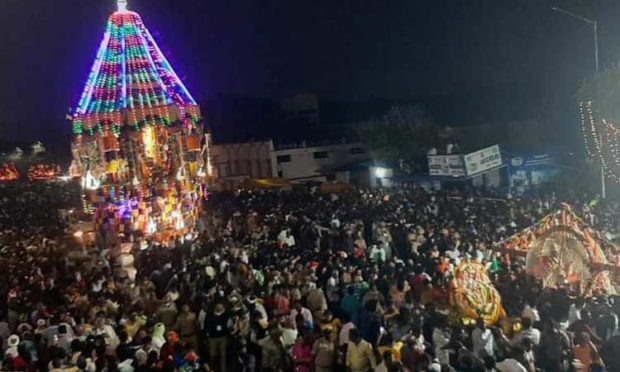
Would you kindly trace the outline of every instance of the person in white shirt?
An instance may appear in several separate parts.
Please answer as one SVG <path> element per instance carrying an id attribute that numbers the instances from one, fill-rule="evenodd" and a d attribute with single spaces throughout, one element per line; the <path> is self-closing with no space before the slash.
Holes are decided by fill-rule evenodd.
<path id="1" fill-rule="evenodd" d="M 115 350 L 120 343 L 120 341 L 113 327 L 105 323 L 105 319 L 101 317 L 96 319 L 95 325 L 94 334 L 98 336 L 100 335 L 104 337 L 107 346 L 109 350 Z"/>
<path id="2" fill-rule="evenodd" d="M 522 344 L 523 340 L 528 339 L 532 342 L 533 345 L 538 346 L 540 342 L 541 332 L 537 329 L 532 326 L 532 320 L 526 317 L 522 319 L 522 330 L 510 340 L 510 345 L 517 346 Z"/>
<path id="3" fill-rule="evenodd" d="M 69 354 L 71 350 L 71 344 L 74 338 L 72 334 L 70 333 L 68 328 L 68 324 L 60 324 L 58 327 L 58 346 L 65 350 Z"/>
<path id="4" fill-rule="evenodd" d="M 540 321 L 540 316 L 538 310 L 534 307 L 536 306 L 532 306 L 528 303 L 527 302 L 521 314 L 521 318 L 527 318 L 531 319 L 532 323 L 535 323 Z"/>
<path id="5" fill-rule="evenodd" d="M 443 348 L 450 342 L 451 336 L 451 328 L 447 324 L 443 327 L 435 327 L 433 331 L 432 337 L 433 345 L 435 350 L 435 354 L 441 364 L 450 365 L 450 350 Z"/>
<path id="6" fill-rule="evenodd" d="M 141 347 L 136 351 L 135 356 L 135 360 L 138 367 L 142 367 L 146 365 L 149 353 L 152 351 L 159 352 L 158 349 L 153 348 L 151 344 L 152 340 L 150 336 L 145 336 L 142 341 Z"/>
<path id="7" fill-rule="evenodd" d="M 162 323 L 157 323 L 154 327 L 152 336 L 150 346 L 151 349 L 157 351 L 158 355 L 165 342 L 166 342 L 164 334 L 165 332 L 165 325 Z"/>
<path id="8" fill-rule="evenodd" d="M 375 263 L 384 262 L 386 261 L 386 252 L 382 245 L 373 244 L 370 253 L 370 260 Z"/>
<path id="9" fill-rule="evenodd" d="M 475 262 L 479 263 L 483 263 L 484 259 L 484 257 L 483 252 L 477 249 L 475 249 L 472 254 L 472 258 Z"/>
<path id="10" fill-rule="evenodd" d="M 284 229 L 279 233 L 278 237 L 278 241 L 283 248 L 285 246 L 290 247 L 294 247 L 296 243 L 294 236 L 291 233 L 290 229 Z"/>
<path id="11" fill-rule="evenodd" d="M 494 350 L 495 342 L 494 337 L 491 330 L 487 327 L 482 318 L 478 318 L 477 322 L 477 326 L 472 333 L 473 350 L 476 356 L 483 359 L 487 356 L 494 356 Z"/>
<path id="12" fill-rule="evenodd" d="M 18 357 L 18 346 L 20 343 L 20 339 L 18 335 L 12 334 L 14 335 L 9 336 L 7 340 L 7 348 L 5 351 L 5 356 L 10 356 L 14 358 Z"/>
<path id="13" fill-rule="evenodd" d="M 283 346 L 287 349 L 291 348 L 297 340 L 298 336 L 298 330 L 297 330 L 294 322 L 290 322 L 286 317 L 282 317 L 280 321 L 279 329 L 282 335 L 281 338 Z"/>
<path id="14" fill-rule="evenodd" d="M 495 367 L 498 371 L 503 372 L 528 372 L 527 370 L 520 362 L 513 358 L 508 358 L 506 359 L 505 359 L 500 362 L 496 363 Z"/>
<path id="15" fill-rule="evenodd" d="M 338 305 L 341 299 L 340 296 L 340 283 L 339 274 L 338 270 L 333 270 L 331 275 L 327 282 L 326 295 L 328 302 L 332 305 Z"/>
<path id="16" fill-rule="evenodd" d="M 295 300 L 294 307 L 291 311 L 289 319 L 294 325 L 298 314 L 302 315 L 308 329 L 313 329 L 314 324 L 313 321 L 313 317 L 311 312 L 309 309 L 302 307 L 301 302 Z"/>
<path id="17" fill-rule="evenodd" d="M 578 298 L 575 302 L 576 303 L 571 304 L 568 314 L 568 322 L 569 326 L 576 322 L 576 321 L 581 319 L 581 310 L 583 309 L 584 303 L 583 299 Z"/>
<path id="18" fill-rule="evenodd" d="M 460 259 L 461 253 L 458 249 L 457 247 L 452 247 L 451 249 L 446 251 L 445 254 L 448 257 L 452 260 L 454 260 L 457 266 L 460 263 Z"/>

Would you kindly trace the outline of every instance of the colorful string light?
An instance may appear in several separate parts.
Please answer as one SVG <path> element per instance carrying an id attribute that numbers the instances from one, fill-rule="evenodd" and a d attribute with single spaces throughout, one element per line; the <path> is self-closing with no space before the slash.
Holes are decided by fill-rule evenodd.
<path id="1" fill-rule="evenodd" d="M 620 184 L 620 129 L 616 128 L 612 123 L 606 121 L 605 119 L 597 120 L 594 111 L 593 104 L 590 100 L 586 102 L 580 102 L 579 106 L 583 137 L 587 155 L 592 158 L 598 159 L 606 176 Z"/>
<path id="2" fill-rule="evenodd" d="M 105 125 L 115 127 L 114 132 L 118 136 L 129 116 L 129 125 L 138 129 L 146 123 L 172 125 L 186 121 L 185 112 L 190 113 L 190 125 L 194 126 L 200 123 L 200 114 L 196 102 L 171 66 L 137 13 L 126 10 L 125 6 L 119 6 L 119 10 L 109 18 L 105 34 L 98 50 L 96 58 L 73 117 L 73 130 L 76 135 L 86 134 L 90 136 L 103 133 Z M 126 110 L 131 113 L 125 115 Z"/>

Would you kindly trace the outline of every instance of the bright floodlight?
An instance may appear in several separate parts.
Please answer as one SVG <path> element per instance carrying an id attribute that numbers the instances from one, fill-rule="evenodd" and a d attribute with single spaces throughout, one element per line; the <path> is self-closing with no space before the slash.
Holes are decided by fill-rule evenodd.
<path id="1" fill-rule="evenodd" d="M 375 176 L 378 178 L 382 178 L 386 177 L 387 171 L 385 168 L 382 168 L 380 167 L 375 169 Z"/>

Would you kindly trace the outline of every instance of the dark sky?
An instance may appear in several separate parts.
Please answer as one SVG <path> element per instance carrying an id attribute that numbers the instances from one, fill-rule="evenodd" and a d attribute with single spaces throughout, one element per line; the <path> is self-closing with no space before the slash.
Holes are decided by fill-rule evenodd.
<path id="1" fill-rule="evenodd" d="M 300 91 L 317 91 L 323 98 L 347 100 L 388 99 L 411 99 L 418 96 L 502 84 L 517 84 L 531 90 L 532 96 L 541 100 L 541 110 L 558 110 L 557 105 L 571 96 L 577 82 L 593 69 L 591 36 L 588 26 L 550 11 L 551 5 L 559 5 L 600 20 L 602 61 L 607 64 L 618 61 L 620 38 L 620 0 L 312 0 L 129 0 L 129 8 L 139 12 L 175 68 L 196 98 L 201 101 L 219 93 L 235 93 L 276 98 Z M 64 119 L 67 108 L 75 106 L 103 33 L 107 17 L 116 7 L 116 0 L 0 0 L 0 138 L 27 140 L 39 138 L 52 140 L 69 135 L 69 124 Z"/>

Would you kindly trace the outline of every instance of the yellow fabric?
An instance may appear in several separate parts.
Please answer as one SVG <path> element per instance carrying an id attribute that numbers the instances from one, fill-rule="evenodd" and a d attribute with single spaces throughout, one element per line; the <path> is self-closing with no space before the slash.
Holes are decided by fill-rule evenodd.
<path id="1" fill-rule="evenodd" d="M 399 342 L 394 343 L 392 346 L 393 356 L 393 360 L 397 361 L 401 361 L 401 351 L 404 345 L 404 343 L 399 341 Z"/>
<path id="2" fill-rule="evenodd" d="M 246 179 L 243 183 L 242 181 L 241 187 L 247 189 L 288 189 L 292 187 L 291 183 L 286 180 L 278 178 L 267 178 L 265 179 Z"/>
<path id="3" fill-rule="evenodd" d="M 147 321 L 145 317 L 141 316 L 140 316 L 133 322 L 128 322 L 125 326 L 125 328 L 127 335 L 133 339 L 139 330 L 141 328 L 147 324 Z"/>
<path id="4" fill-rule="evenodd" d="M 337 341 L 341 326 L 341 321 L 338 319 L 334 319 L 329 323 L 325 323 L 321 324 L 321 330 L 330 329 L 332 333 L 332 341 L 336 342 Z"/>
<path id="5" fill-rule="evenodd" d="M 466 325 L 473 324 L 478 317 L 482 317 L 486 324 L 491 325 L 495 325 L 505 314 L 501 301 L 501 296 L 492 283 L 487 275 L 486 268 L 481 264 L 476 262 L 464 261 L 456 268 L 454 278 L 450 284 L 450 291 L 449 302 L 452 309 L 452 316 L 462 322 Z"/>

